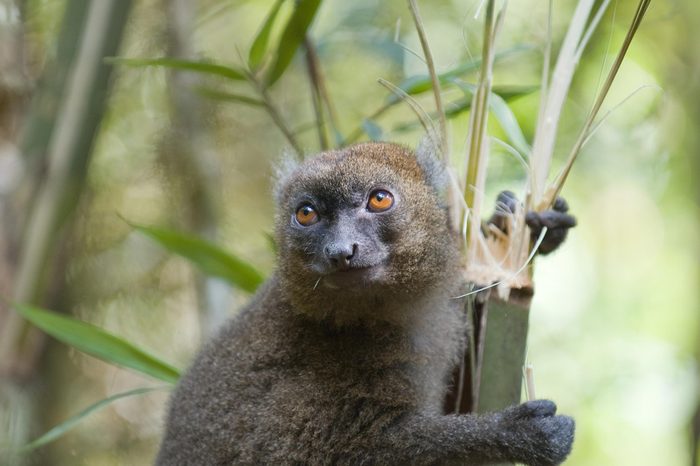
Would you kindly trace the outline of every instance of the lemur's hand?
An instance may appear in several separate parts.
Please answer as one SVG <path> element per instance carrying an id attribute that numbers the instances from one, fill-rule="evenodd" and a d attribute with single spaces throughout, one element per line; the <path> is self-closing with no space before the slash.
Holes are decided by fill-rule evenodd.
<path id="1" fill-rule="evenodd" d="M 543 227 L 547 227 L 547 231 L 543 240 L 539 247 L 538 252 L 544 255 L 551 253 L 559 247 L 565 240 L 569 229 L 577 225 L 576 218 L 568 214 L 569 206 L 563 198 L 557 197 L 552 209 L 541 212 L 530 211 L 526 215 L 525 220 L 531 232 L 531 239 L 534 243 L 541 234 Z M 493 225 L 506 234 L 509 234 L 507 217 L 516 211 L 519 201 L 511 191 L 502 191 L 497 198 L 495 211 L 488 223 Z"/>
<path id="2" fill-rule="evenodd" d="M 548 466 L 561 464 L 571 451 L 574 437 L 575 425 L 573 418 L 556 414 L 556 405 L 550 400 L 535 400 L 507 408 L 497 414 L 503 434 L 507 439 L 507 443 L 512 450 L 513 457 L 520 462 L 535 466 Z"/>

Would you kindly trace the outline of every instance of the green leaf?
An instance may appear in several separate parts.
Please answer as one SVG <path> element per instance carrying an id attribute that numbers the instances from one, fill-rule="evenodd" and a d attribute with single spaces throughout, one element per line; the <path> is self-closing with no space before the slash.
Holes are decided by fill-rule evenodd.
<path id="1" fill-rule="evenodd" d="M 89 415 L 106 407 L 110 404 L 123 398 L 139 395 L 158 390 L 167 389 L 171 387 L 148 387 L 146 388 L 139 388 L 116 394 L 92 404 L 77 414 L 56 426 L 28 444 L 24 445 L 20 450 L 22 452 L 27 452 L 45 445 L 56 440 L 73 428 L 80 422 Z"/>
<path id="2" fill-rule="evenodd" d="M 258 99 L 244 95 L 226 92 L 204 87 L 197 87 L 197 92 L 201 95 L 208 98 L 220 101 L 236 102 L 252 106 L 260 107 L 264 106 L 264 102 Z"/>
<path id="3" fill-rule="evenodd" d="M 79 350 L 109 363 L 129 368 L 139 372 L 169 383 L 176 383 L 180 375 L 180 371 L 174 367 L 149 354 L 125 340 L 88 323 L 54 312 L 22 304 L 14 304 L 13 308 L 27 320 L 54 338 Z"/>
<path id="4" fill-rule="evenodd" d="M 432 81 L 429 75 L 418 75 L 407 78 L 397 86 L 409 95 L 413 95 L 426 92 L 432 89 Z M 481 67 L 482 61 L 481 57 L 469 62 L 460 64 L 453 68 L 445 72 L 437 74 L 441 84 L 446 84 L 451 83 L 453 79 L 477 70 Z M 525 45 L 519 45 L 507 50 L 497 53 L 494 59 L 496 61 L 500 61 L 510 57 L 533 49 L 533 47 Z M 389 102 L 397 102 L 401 99 L 394 94 L 390 94 L 388 98 Z"/>
<path id="5" fill-rule="evenodd" d="M 492 92 L 489 99 L 491 110 L 506 134 L 512 144 L 522 155 L 527 156 L 531 153 L 531 149 L 515 116 L 504 99 L 495 92 Z M 466 83 L 456 79 L 451 81 L 458 86 L 465 94 L 469 98 L 473 97 L 477 86 Z M 511 87 L 511 96 L 514 95 Z M 526 88 L 531 90 L 531 87 Z"/>
<path id="6" fill-rule="evenodd" d="M 194 236 L 170 230 L 131 224 L 137 230 L 153 239 L 166 249 L 187 259 L 207 275 L 218 277 L 241 289 L 252 293 L 264 280 L 263 275 L 248 263 L 231 254 L 211 243 Z"/>
<path id="7" fill-rule="evenodd" d="M 268 87 L 272 85 L 280 78 L 291 62 L 297 50 L 303 41 L 313 19 L 321 3 L 321 0 L 298 0 L 291 16 L 282 33 L 277 49 L 277 53 L 274 61 L 267 75 L 265 82 Z"/>
<path id="8" fill-rule="evenodd" d="M 270 11 L 261 29 L 255 38 L 249 52 L 248 62 L 251 69 L 255 69 L 259 66 L 266 51 L 272 27 L 282 4 L 286 0 L 277 0 Z"/>
<path id="9" fill-rule="evenodd" d="M 209 75 L 218 76 L 239 81 L 248 79 L 243 69 L 208 62 L 191 60 L 168 58 L 128 58 L 112 57 L 104 59 L 108 63 L 138 67 L 156 66 L 187 71 Z"/>
<path id="10" fill-rule="evenodd" d="M 500 86 L 493 88 L 493 95 L 499 96 L 506 101 L 530 94 L 540 88 L 537 86 Z M 448 119 L 454 118 L 471 108 L 472 100 L 472 92 L 465 92 L 465 97 L 452 101 L 445 106 L 445 114 Z M 392 128 L 391 132 L 401 133 L 411 131 L 420 126 L 420 122 L 415 121 L 401 124 Z M 431 113 L 431 117 L 435 118 L 437 116 Z M 366 130 L 363 125 L 363 129 L 366 134 Z"/>
<path id="11" fill-rule="evenodd" d="M 490 106 L 492 111 L 496 117 L 504 131 L 515 148 L 524 156 L 529 156 L 531 152 L 531 148 L 527 141 L 517 120 L 514 114 L 504 99 L 497 94 L 492 93 L 490 101 Z"/>

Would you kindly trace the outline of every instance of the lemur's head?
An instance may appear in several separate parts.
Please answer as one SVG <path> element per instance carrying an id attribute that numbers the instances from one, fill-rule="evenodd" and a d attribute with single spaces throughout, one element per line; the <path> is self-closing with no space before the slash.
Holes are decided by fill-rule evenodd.
<path id="1" fill-rule="evenodd" d="M 386 143 L 365 143 L 321 154 L 287 170 L 281 177 L 277 191 L 278 205 L 276 232 L 279 249 L 279 277 L 295 307 L 314 313 L 328 313 L 328 308 L 367 307 L 401 297 L 418 296 L 455 272 L 453 266 L 458 254 L 440 192 L 444 190 L 444 170 L 431 153 L 422 150 L 417 154 L 403 146 Z"/>

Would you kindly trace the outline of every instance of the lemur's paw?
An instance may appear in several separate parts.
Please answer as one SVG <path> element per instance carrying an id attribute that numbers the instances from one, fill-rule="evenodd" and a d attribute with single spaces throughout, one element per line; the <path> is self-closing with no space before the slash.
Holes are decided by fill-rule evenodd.
<path id="1" fill-rule="evenodd" d="M 531 238 L 533 242 L 537 241 L 544 227 L 546 227 L 547 231 L 539 247 L 538 252 L 542 254 L 549 254 L 558 248 L 565 240 L 569 229 L 577 225 L 576 218 L 569 214 L 568 215 L 569 207 L 566 201 L 562 198 L 558 197 L 555 202 L 552 209 L 541 212 L 537 212 L 531 211 L 526 214 L 525 220 L 531 231 Z"/>
<path id="2" fill-rule="evenodd" d="M 530 211 L 526 215 L 525 220 L 531 232 L 531 239 L 533 243 L 538 240 L 543 228 L 547 227 L 547 231 L 537 251 L 542 254 L 549 254 L 558 248 L 564 241 L 570 228 L 576 226 L 576 219 L 568 213 L 569 207 L 566 201 L 559 196 L 551 209 L 541 212 Z M 516 210 L 520 204 L 515 194 L 510 191 L 502 191 L 497 197 L 495 210 L 487 223 L 494 226 L 507 236 L 510 232 L 510 223 L 509 218 Z"/>
<path id="3" fill-rule="evenodd" d="M 561 464 L 571 451 L 573 443 L 575 427 L 574 420 L 568 416 L 556 415 L 556 405 L 548 400 L 535 400 L 508 408 L 502 412 L 502 422 L 509 438 L 507 443 L 512 447 L 515 461 L 535 466 L 547 466 Z"/>

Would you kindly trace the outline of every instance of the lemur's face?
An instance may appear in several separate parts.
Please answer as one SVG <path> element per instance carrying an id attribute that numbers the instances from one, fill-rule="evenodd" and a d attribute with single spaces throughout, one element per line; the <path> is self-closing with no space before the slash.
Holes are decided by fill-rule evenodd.
<path id="1" fill-rule="evenodd" d="M 280 193 L 280 205 L 277 220 L 281 272 L 298 284 L 301 280 L 318 293 L 325 289 L 328 293 L 361 290 L 373 292 L 410 286 L 414 282 L 432 279 L 444 260 L 446 240 L 448 236 L 446 215 L 433 188 L 428 185 L 412 153 L 399 146 L 380 144 L 366 144 L 341 151 L 323 154 L 300 165 L 285 183 Z"/>
<path id="2" fill-rule="evenodd" d="M 387 281 L 388 276 L 392 243 L 399 233 L 402 216 L 402 193 L 388 181 L 355 183 L 348 183 L 348 177 L 338 174 L 337 191 L 324 188 L 324 178 L 318 179 L 294 194 L 288 214 L 289 219 L 287 233 L 295 250 L 302 253 L 298 258 L 304 267 L 319 277 L 319 285 L 332 288 L 364 286 Z M 342 176 L 345 186 L 339 185 Z"/>

